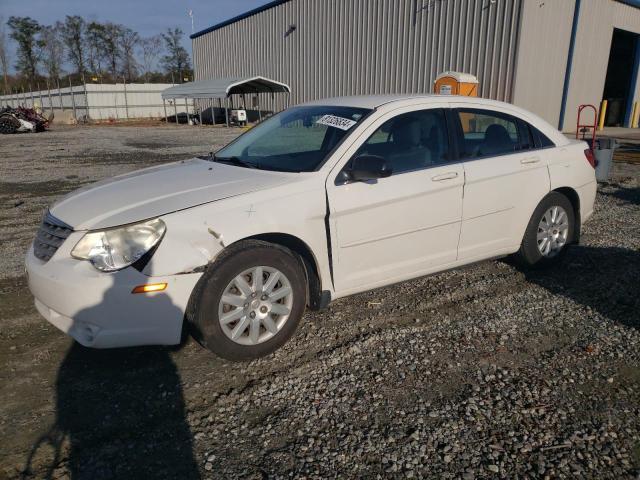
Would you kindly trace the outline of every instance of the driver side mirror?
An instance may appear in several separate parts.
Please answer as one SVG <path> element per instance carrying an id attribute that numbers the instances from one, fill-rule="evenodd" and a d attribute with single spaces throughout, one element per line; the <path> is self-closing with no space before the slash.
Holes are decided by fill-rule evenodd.
<path id="1" fill-rule="evenodd" d="M 389 177 L 392 173 L 392 169 L 387 164 L 383 157 L 374 155 L 362 155 L 353 159 L 352 164 L 350 169 L 346 171 L 348 175 L 349 180 L 353 181 L 364 182 L 376 179 Z"/>

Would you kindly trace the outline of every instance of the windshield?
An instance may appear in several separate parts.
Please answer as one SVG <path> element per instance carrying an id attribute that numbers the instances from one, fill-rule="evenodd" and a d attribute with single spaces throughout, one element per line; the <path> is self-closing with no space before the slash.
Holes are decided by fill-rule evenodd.
<path id="1" fill-rule="evenodd" d="M 303 106 L 288 109 L 270 118 L 247 132 L 233 142 L 216 153 L 214 160 L 245 167 L 279 171 L 302 172 L 313 171 L 322 165 L 334 148 L 370 110 L 359 108 L 332 106 Z"/>

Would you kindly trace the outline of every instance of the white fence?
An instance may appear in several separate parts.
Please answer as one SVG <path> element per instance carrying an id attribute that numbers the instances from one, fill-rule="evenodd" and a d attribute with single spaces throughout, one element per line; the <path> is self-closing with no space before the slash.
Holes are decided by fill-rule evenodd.
<path id="1" fill-rule="evenodd" d="M 183 100 L 178 100 L 176 104 L 168 100 L 164 105 L 160 93 L 173 84 L 134 84 L 87 84 L 79 86 L 34 91 L 0 96 L 0 107 L 9 106 L 13 107 L 22 106 L 34 108 L 42 110 L 45 114 L 49 111 L 69 111 L 77 121 L 121 119 L 162 118 L 189 111 L 191 114 L 194 110 L 193 100 L 189 100 L 188 104 Z"/>

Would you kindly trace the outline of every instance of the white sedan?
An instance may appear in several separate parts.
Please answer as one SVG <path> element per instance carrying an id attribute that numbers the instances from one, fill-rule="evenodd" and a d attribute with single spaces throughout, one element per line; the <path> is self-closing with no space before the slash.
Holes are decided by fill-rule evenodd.
<path id="1" fill-rule="evenodd" d="M 45 318 L 84 345 L 101 348 L 153 344 L 177 344 L 188 330 L 200 343 L 222 357 L 233 359 L 255 358 L 273 352 L 293 334 L 307 307 L 318 310 L 337 298 L 482 260 L 517 254 L 524 264 L 537 265 L 558 261 L 568 245 L 579 240 L 581 226 L 592 214 L 596 189 L 593 155 L 584 142 L 569 140 L 539 117 L 509 104 L 467 97 L 394 95 L 327 99 L 294 107 L 273 116 L 212 155 L 137 171 L 76 191 L 51 206 L 26 257 L 26 270 L 37 309 Z"/>

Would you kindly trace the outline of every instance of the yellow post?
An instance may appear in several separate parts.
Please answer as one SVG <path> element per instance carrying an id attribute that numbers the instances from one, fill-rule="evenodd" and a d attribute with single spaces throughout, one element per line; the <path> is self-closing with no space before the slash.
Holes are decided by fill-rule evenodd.
<path id="1" fill-rule="evenodd" d="M 639 124 L 640 110 L 638 103 L 639 102 L 634 102 L 634 103 L 631 126 L 633 128 L 638 128 Z"/>
<path id="2" fill-rule="evenodd" d="M 608 102 L 607 100 L 603 100 L 601 105 L 600 112 L 599 122 L 598 126 L 598 130 L 603 130 L 604 126 L 605 119 Z"/>

